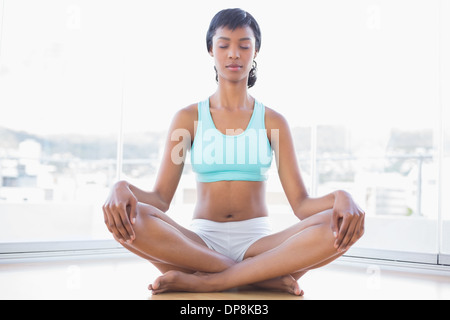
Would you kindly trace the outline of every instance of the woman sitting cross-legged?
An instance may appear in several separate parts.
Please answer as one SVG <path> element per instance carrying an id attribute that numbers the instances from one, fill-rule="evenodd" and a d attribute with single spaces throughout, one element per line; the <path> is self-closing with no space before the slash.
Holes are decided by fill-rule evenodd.
<path id="1" fill-rule="evenodd" d="M 175 115 L 168 134 L 165 151 L 153 191 L 146 192 L 124 181 L 116 183 L 103 207 L 105 222 L 109 230 L 124 247 L 155 265 L 163 274 L 148 287 L 155 294 L 173 291 L 202 292 L 215 292 L 252 284 L 262 288 L 285 291 L 295 295 L 304 294 L 297 282 L 307 271 L 326 265 L 340 256 L 363 236 L 365 214 L 346 191 L 338 191 L 315 199 L 308 195 L 298 165 L 289 126 L 285 118 L 273 109 L 267 107 L 250 95 L 248 91 L 256 82 L 256 59 L 261 47 L 261 31 L 253 16 L 239 8 L 220 11 L 213 19 L 207 34 L 207 49 L 214 61 L 218 86 L 217 91 L 207 99 L 184 108 Z M 280 181 L 291 207 L 300 222 L 279 233 L 271 233 L 265 197 L 267 173 L 275 156 Z M 190 229 L 182 227 L 166 214 L 169 208 L 183 171 L 187 150 L 190 150 L 192 167 L 197 176 L 197 201 Z"/>

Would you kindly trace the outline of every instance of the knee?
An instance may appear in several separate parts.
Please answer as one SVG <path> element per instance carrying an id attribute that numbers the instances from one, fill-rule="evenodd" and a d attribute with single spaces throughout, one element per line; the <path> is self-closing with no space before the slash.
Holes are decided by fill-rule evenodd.
<path id="1" fill-rule="evenodd" d="M 159 235 L 158 228 L 158 223 L 160 219 L 158 217 L 158 209 L 152 206 L 140 203 L 137 204 L 135 215 L 135 220 L 133 224 L 132 222 L 132 227 L 135 237 L 133 241 L 126 242 L 120 241 L 115 237 L 116 240 L 124 247 L 129 250 L 133 252 L 140 251 L 142 247 L 153 243 L 158 243 L 158 241 L 153 241 L 155 236 Z"/>
<path id="2" fill-rule="evenodd" d="M 335 235 L 332 226 L 337 223 L 337 230 L 341 230 L 341 226 L 343 225 L 343 218 L 338 218 L 337 222 L 334 222 L 334 217 L 333 210 L 328 210 L 323 212 L 318 215 L 318 220 L 324 235 L 324 237 L 332 243 L 333 247 L 337 250 L 339 245 L 339 253 L 347 250 L 357 242 L 364 234 L 364 220 L 363 220 L 362 225 L 358 225 L 350 229 L 348 221 L 346 225 L 346 232 L 340 232 L 340 235 Z M 364 212 L 362 218 L 364 219 Z"/>
<path id="3" fill-rule="evenodd" d="M 134 226 L 135 231 L 136 235 L 141 232 L 148 232 L 153 229 L 157 219 L 159 219 L 160 210 L 153 206 L 141 203 L 138 203 L 136 210 L 136 218 Z"/>
<path id="4" fill-rule="evenodd" d="M 334 210 L 330 209 L 317 214 L 315 217 L 317 220 L 316 219 L 316 224 L 319 224 L 326 227 L 329 227 L 330 232 L 332 233 L 331 224 L 332 226 L 333 216 L 333 211 Z"/>
<path id="5" fill-rule="evenodd" d="M 317 228 L 321 235 L 321 237 L 325 245 L 326 245 L 332 249 L 332 251 L 336 251 L 337 253 L 337 248 L 335 248 L 336 237 L 333 233 L 332 227 L 333 215 L 333 210 L 328 210 L 318 214 Z"/>
<path id="6" fill-rule="evenodd" d="M 319 224 L 317 227 L 321 235 L 322 239 L 328 243 L 332 243 L 334 248 L 334 244 L 336 239 L 333 233 L 333 231 L 331 227 L 331 221 L 328 223 Z"/>
<path id="7" fill-rule="evenodd" d="M 159 215 L 159 214 L 161 211 L 155 207 L 147 204 L 142 203 L 138 203 L 136 210 L 136 220 L 150 218 L 148 217 L 153 217 L 157 218 Z"/>

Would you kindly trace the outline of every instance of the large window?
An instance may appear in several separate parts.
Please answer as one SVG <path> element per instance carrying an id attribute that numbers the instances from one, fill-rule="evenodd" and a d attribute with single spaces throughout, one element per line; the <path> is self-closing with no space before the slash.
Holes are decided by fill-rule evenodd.
<path id="1" fill-rule="evenodd" d="M 103 239 L 109 235 L 102 232 L 101 200 L 106 197 L 109 185 L 115 180 L 117 168 L 117 141 L 122 99 L 122 45 L 118 40 L 121 30 L 119 10 L 113 4 L 103 5 L 77 1 L 1 1 L 2 17 L 1 25 L 0 88 L 0 243 L 29 243 L 24 250 L 42 242 L 60 242 Z"/>
<path id="2" fill-rule="evenodd" d="M 311 195 L 321 195 L 340 188 L 350 191 L 367 213 L 367 235 L 347 254 L 368 257 L 430 263 L 450 264 L 450 202 L 446 196 L 450 191 L 450 47 L 449 2 L 442 0 L 410 0 L 278 1 L 276 7 L 272 1 L 164 1 L 0 0 L 0 252 L 117 247 L 104 226 L 101 206 L 116 179 L 127 179 L 145 189 L 151 189 L 155 180 L 169 123 L 176 110 L 206 98 L 216 89 L 213 61 L 206 52 L 205 35 L 210 19 L 219 10 L 228 7 L 242 7 L 252 13 L 260 23 L 263 35 L 262 49 L 258 57 L 258 81 L 251 94 L 286 117 L 291 126 L 300 167 Z M 275 230 L 297 221 L 287 202 L 273 166 L 268 184 L 267 197 Z M 188 162 L 169 214 L 181 223 L 188 225 L 195 201 L 195 181 Z"/>

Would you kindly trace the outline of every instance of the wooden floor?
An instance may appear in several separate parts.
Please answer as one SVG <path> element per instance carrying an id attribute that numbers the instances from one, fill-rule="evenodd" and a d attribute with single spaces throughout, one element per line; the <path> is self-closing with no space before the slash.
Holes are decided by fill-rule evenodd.
<path id="1" fill-rule="evenodd" d="M 301 298 L 282 293 L 247 290 L 208 294 L 175 293 L 152 296 L 146 287 L 160 274 L 155 268 L 145 261 L 132 257 L 88 260 L 51 261 L 35 263 L 0 264 L 0 300 L 11 299 L 108 299 L 171 300 L 249 300 L 359 299 L 441 299 L 450 300 L 450 272 L 443 272 L 439 274 L 417 273 L 413 268 L 400 271 L 382 265 L 362 263 L 354 264 L 336 262 L 319 270 L 311 271 L 299 282 L 306 295 Z"/>

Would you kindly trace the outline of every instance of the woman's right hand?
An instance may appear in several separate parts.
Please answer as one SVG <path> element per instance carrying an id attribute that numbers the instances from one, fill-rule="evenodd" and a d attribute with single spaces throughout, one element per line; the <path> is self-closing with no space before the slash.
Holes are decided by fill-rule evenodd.
<path id="1" fill-rule="evenodd" d="M 103 206 L 104 218 L 105 223 L 108 229 L 113 235 L 115 239 L 122 243 L 126 242 L 130 245 L 135 239 L 135 234 L 132 225 L 135 223 L 138 200 L 131 191 L 127 182 L 121 181 L 114 185 L 108 198 Z"/>

